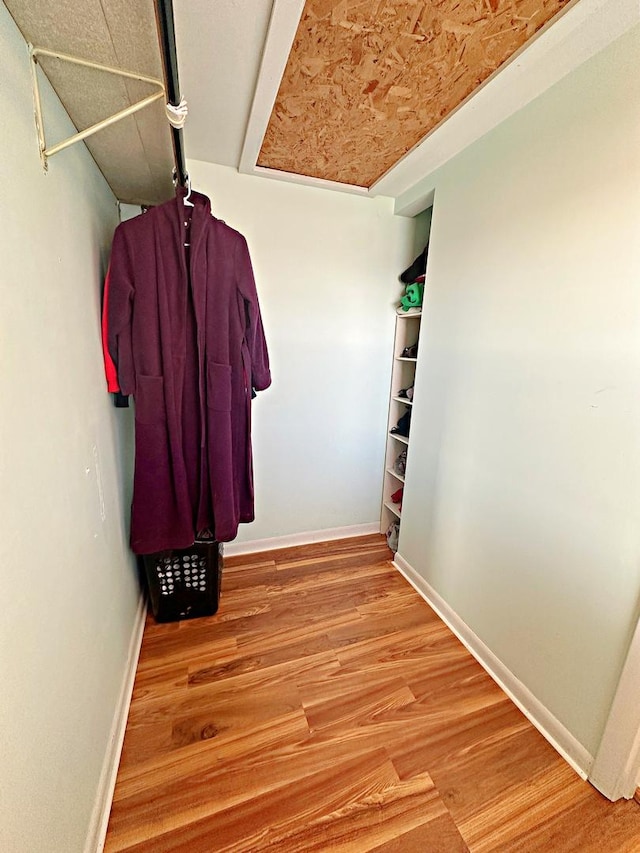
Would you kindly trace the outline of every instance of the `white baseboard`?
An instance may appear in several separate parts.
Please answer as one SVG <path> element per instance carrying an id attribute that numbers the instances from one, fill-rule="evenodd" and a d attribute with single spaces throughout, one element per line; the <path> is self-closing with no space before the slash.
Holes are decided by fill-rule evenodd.
<path id="1" fill-rule="evenodd" d="M 141 593 L 130 640 L 126 666 L 120 693 L 114 714 L 108 745 L 103 764 L 90 824 L 83 853 L 102 853 L 104 847 L 120 757 L 123 745 L 128 715 L 142 640 L 146 614 L 146 599 Z"/>
<path id="2" fill-rule="evenodd" d="M 237 543 L 224 543 L 224 555 L 231 556 L 247 554 L 283 548 L 292 547 L 339 539 L 368 535 L 381 532 L 379 521 L 365 524 L 311 531 L 301 533 Z"/>
<path id="3" fill-rule="evenodd" d="M 396 567 L 439 616 L 487 672 L 545 738 L 583 779 L 587 779 L 593 760 L 593 756 L 505 665 L 456 613 L 426 580 L 420 576 L 398 552 L 393 563 Z"/>

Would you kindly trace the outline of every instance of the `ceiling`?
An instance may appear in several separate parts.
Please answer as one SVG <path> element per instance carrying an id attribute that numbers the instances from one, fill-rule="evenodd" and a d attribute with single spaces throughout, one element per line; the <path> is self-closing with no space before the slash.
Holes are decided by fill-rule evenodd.
<path id="1" fill-rule="evenodd" d="M 181 90 L 190 107 L 184 131 L 186 157 L 237 168 L 243 172 L 367 195 L 383 194 L 396 198 L 396 210 L 410 215 L 424 206 L 425 186 L 419 180 L 640 21 L 638 0 L 342 0 L 173 0 Z M 160 79 L 162 73 L 152 0 L 5 0 L 28 42 Z M 171 196 L 172 153 L 169 128 L 161 100 L 85 141 L 118 198 L 133 203 L 157 203 Z M 149 85 L 42 58 L 42 66 L 78 128 L 82 128 L 149 94 Z"/>
<path id="2" fill-rule="evenodd" d="M 176 0 L 174 8 L 181 86 L 191 108 L 185 129 L 186 156 L 237 168 L 240 172 L 364 195 L 385 195 L 396 199 L 396 211 L 410 216 L 424 208 L 430 187 L 421 180 L 469 144 L 479 138 L 640 21 L 640 4 L 633 0 L 509 0 L 409 0 L 261 0 Z M 356 33 L 362 12 L 376 11 L 376 27 L 386 20 L 397 25 L 404 13 L 417 30 L 427 7 L 451 10 L 444 27 L 433 27 L 441 67 L 456 66 L 451 57 L 475 51 L 477 75 L 466 88 L 477 87 L 465 98 L 463 89 L 441 109 L 443 114 L 420 128 L 416 136 L 392 151 L 390 158 L 364 177 L 347 176 L 353 183 L 342 183 L 343 175 L 326 171 L 321 174 L 308 167 L 324 154 L 325 138 L 310 148 L 307 128 L 329 127 L 335 161 L 342 161 L 340 129 L 363 111 L 347 99 L 341 104 L 333 91 L 324 100 L 310 95 L 309 81 L 335 71 L 348 57 L 354 68 L 353 43 L 366 44 L 367 33 Z M 502 46 L 516 51 L 492 74 L 490 63 L 501 56 L 476 47 L 478 41 L 493 41 L 496 19 L 503 22 L 506 8 L 512 11 L 515 30 L 530 40 L 518 47 L 511 34 Z M 366 135 L 354 159 L 357 170 L 365 169 L 385 146 L 385 129 L 398 124 L 397 116 L 388 117 L 384 107 L 374 119 L 383 132 L 373 141 Z M 272 158 L 271 133 L 290 96 L 300 100 L 283 136 L 286 160 Z M 428 57 L 418 63 L 421 73 L 410 78 L 410 103 L 419 109 L 421 100 L 431 100 L 423 81 Z M 477 28 L 466 38 L 466 16 L 474 15 L 477 9 Z M 338 63 L 335 59 L 338 42 L 337 29 L 344 30 Z M 361 92 L 371 85 L 355 75 Z M 547 23 L 539 28 L 535 9 Z M 380 86 L 365 95 L 375 95 Z M 366 60 L 363 48 L 360 65 Z"/>

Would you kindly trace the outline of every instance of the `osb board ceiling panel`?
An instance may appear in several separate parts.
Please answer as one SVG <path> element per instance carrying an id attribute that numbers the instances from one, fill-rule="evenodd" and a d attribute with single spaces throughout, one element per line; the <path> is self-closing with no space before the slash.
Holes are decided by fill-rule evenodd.
<path id="1" fill-rule="evenodd" d="M 25 38 L 36 46 L 149 76 L 162 81 L 162 66 L 157 34 L 153 0 L 7 0 L 6 4 Z M 88 138 L 85 143 L 118 199 L 124 202 L 154 204 L 164 201 L 173 194 L 172 179 L 173 157 L 169 127 L 162 100 Z M 149 85 L 66 63 L 43 56 L 39 61 L 75 126 L 81 130 L 154 92 Z M 55 159 L 66 156 L 64 151 L 52 157 L 50 168 L 54 167 Z M 47 136 L 47 145 L 61 141 Z"/>
<path id="2" fill-rule="evenodd" d="M 259 166 L 365 187 L 370 186 L 428 134 L 565 6 L 569 0 L 431 0 L 307 0 L 305 5 L 258 158 Z"/>

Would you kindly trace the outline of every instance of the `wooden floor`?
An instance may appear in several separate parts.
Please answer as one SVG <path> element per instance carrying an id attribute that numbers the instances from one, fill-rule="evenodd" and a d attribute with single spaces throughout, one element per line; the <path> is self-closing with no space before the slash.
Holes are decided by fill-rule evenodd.
<path id="1" fill-rule="evenodd" d="M 391 564 L 383 538 L 373 536 L 225 560 L 221 606 L 216 617 L 163 625 L 147 622 L 105 850 L 207 853 L 222 851 L 442 853 L 497 851 L 615 853 L 640 852 L 640 806 L 633 800 L 611 804 L 578 777 L 537 732 Z"/>

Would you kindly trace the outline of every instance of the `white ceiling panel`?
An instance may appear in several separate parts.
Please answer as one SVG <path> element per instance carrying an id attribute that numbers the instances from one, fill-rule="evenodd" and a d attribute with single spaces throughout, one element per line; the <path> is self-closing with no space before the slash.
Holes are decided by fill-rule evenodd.
<path id="1" fill-rule="evenodd" d="M 186 156 L 233 167 L 238 166 L 259 70 L 265 40 L 273 4 L 271 0 L 175 0 L 174 12 L 181 92 L 188 102 L 189 112 L 184 131 Z"/>

